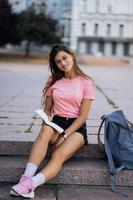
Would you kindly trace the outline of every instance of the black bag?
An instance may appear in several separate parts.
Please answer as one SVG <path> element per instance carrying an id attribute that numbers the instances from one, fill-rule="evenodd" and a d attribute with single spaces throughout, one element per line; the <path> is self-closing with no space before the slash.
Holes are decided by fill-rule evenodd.
<path id="1" fill-rule="evenodd" d="M 122 110 L 117 110 L 108 115 L 104 115 L 101 117 L 102 121 L 98 131 L 98 143 L 100 147 L 105 153 L 107 157 L 111 176 L 110 175 L 111 183 L 111 187 L 112 191 L 116 192 L 115 183 L 115 175 L 123 169 L 133 169 L 133 124 L 126 119 Z M 102 143 L 100 137 L 100 133 L 103 123 L 104 125 L 104 146 Z"/>

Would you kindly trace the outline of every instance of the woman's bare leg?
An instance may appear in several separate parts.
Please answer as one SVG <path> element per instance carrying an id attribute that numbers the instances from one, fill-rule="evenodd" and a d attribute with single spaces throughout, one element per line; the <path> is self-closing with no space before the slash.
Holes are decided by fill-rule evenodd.
<path id="1" fill-rule="evenodd" d="M 44 158 L 47 152 L 48 146 L 49 143 L 56 139 L 57 139 L 58 135 L 58 133 L 54 133 L 56 132 L 50 127 L 45 125 L 43 125 L 40 131 L 38 136 L 35 141 L 32 147 L 30 155 L 28 162 L 28 163 L 32 163 L 36 165 L 37 166 L 39 165 Z"/>
<path id="2" fill-rule="evenodd" d="M 84 140 L 83 136 L 79 133 L 76 132 L 70 136 L 62 143 L 57 147 L 53 153 L 51 158 L 48 164 L 42 169 L 41 173 L 43 173 L 45 177 L 45 181 L 47 182 L 52 179 L 58 174 L 61 169 L 64 162 L 69 158 L 79 149 L 84 145 Z"/>
<path id="3" fill-rule="evenodd" d="M 23 184 L 19 183 L 11 188 L 10 194 L 16 196 L 21 195 L 19 196 L 31 197 L 29 198 L 34 197 L 34 187 L 36 187 L 54 178 L 59 172 L 64 162 L 65 161 L 73 155 L 78 149 L 84 145 L 84 140 L 83 136 L 79 133 L 75 133 L 70 136 L 54 150 L 53 154 L 51 159 L 44 169 L 39 173 L 31 178 L 32 177 L 21 177 L 27 179 L 23 180 Z M 33 146 L 30 157 L 29 162 L 30 162 L 37 165 L 36 166 L 40 164 L 46 153 L 47 146 L 53 135 L 53 131 L 48 131 L 47 137 L 41 137 L 45 132 L 47 128 L 42 128 L 41 132 L 40 130 L 40 136 L 36 140 Z M 24 185 L 24 181 L 25 181 L 27 180 L 29 181 L 29 185 Z M 28 189 L 29 193 L 26 193 Z M 22 183 L 22 178 L 21 181 Z"/>

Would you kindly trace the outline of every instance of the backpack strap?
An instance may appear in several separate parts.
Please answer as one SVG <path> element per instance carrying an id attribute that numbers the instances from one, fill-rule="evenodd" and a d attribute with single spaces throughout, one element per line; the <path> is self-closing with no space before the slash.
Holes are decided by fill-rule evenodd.
<path id="1" fill-rule="evenodd" d="M 109 167 L 111 175 L 115 175 L 116 173 L 115 165 L 114 162 L 110 148 L 107 140 L 107 135 L 108 121 L 105 125 L 104 135 L 104 139 L 105 151 L 108 159 Z"/>
<path id="2" fill-rule="evenodd" d="M 97 138 L 98 140 L 98 144 L 100 148 L 100 150 L 106 157 L 105 149 L 103 143 L 102 143 L 100 135 L 102 126 L 104 125 L 102 124 L 106 121 L 105 120 L 104 116 L 101 117 L 102 121 L 99 127 L 98 132 Z"/>

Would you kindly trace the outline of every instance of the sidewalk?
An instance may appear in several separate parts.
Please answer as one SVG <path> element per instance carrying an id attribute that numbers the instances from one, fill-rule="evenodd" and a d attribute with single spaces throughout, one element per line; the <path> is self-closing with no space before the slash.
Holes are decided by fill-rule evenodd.
<path id="1" fill-rule="evenodd" d="M 12 64 L 0 63 L 0 140 L 12 140 L 16 139 L 21 140 L 34 140 L 38 133 L 39 127 L 41 121 L 36 116 L 33 111 L 41 107 L 42 87 L 43 89 L 48 73 L 47 66 L 39 65 L 32 65 Z M 87 72 L 94 80 L 96 84 L 96 99 L 93 105 L 89 118 L 88 124 L 90 127 L 89 132 L 96 134 L 97 128 L 100 122 L 100 118 L 103 114 L 107 114 L 111 112 L 116 109 L 122 109 L 129 120 L 133 121 L 133 117 L 132 113 L 133 107 L 133 94 L 131 90 L 131 86 L 133 85 L 133 81 L 132 77 L 133 71 L 133 66 L 119 67 L 98 67 L 82 66 L 83 70 Z M 89 141 L 94 139 L 91 133 Z"/>
<path id="2" fill-rule="evenodd" d="M 46 66 L 42 65 L 32 65 L 28 64 L 26 65 L 18 64 L 0 63 L 0 141 L 27 141 L 32 142 L 36 137 L 38 133 L 40 127 L 41 121 L 36 115 L 33 111 L 41 107 L 42 89 L 47 78 L 49 73 Z M 107 114 L 117 109 L 122 109 L 129 120 L 133 121 L 133 114 L 132 116 L 133 108 L 133 96 L 132 89 L 133 81 L 132 77 L 133 71 L 133 66 L 111 67 L 113 66 L 108 67 L 104 66 L 105 67 L 93 67 L 84 65 L 82 68 L 85 71 L 93 78 L 96 84 L 96 99 L 92 107 L 87 123 L 89 127 L 88 130 L 88 139 L 89 143 L 97 143 L 97 129 L 100 123 L 100 118 L 103 114 Z M 126 199 L 113 193 L 109 191 L 104 187 L 95 187 L 67 186 L 63 186 L 59 190 L 60 194 L 58 200 L 94 200 L 99 199 L 103 200 L 106 199 L 113 200 Z M 51 193 L 51 189 L 47 188 L 49 189 L 44 192 L 41 188 L 42 192 L 42 197 L 36 199 L 40 200 L 45 199 L 49 200 L 53 199 L 57 199 L 55 193 L 53 196 Z M 8 200 L 10 199 L 6 196 L 8 185 L 0 186 L 0 200 Z M 130 200 L 133 195 L 132 187 L 126 189 L 130 197 L 128 199 Z M 1 191 L 5 191 L 6 192 L 1 195 Z M 12 144 L 12 152 L 14 147 Z M 21 148 L 19 152 L 23 151 Z M 2 142 L 1 147 L 2 149 Z"/>

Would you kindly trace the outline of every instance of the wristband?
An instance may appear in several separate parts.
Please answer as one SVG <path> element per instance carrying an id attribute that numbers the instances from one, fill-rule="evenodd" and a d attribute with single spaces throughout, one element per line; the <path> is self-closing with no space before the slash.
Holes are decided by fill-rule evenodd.
<path id="1" fill-rule="evenodd" d="M 64 140 L 65 139 L 67 139 L 67 137 L 68 137 L 66 133 L 63 135 Z"/>
<path id="2" fill-rule="evenodd" d="M 62 133 L 64 139 L 67 139 L 68 136 L 67 135 L 64 130 Z"/>
<path id="3" fill-rule="evenodd" d="M 64 130 L 61 134 L 64 135 L 66 134 Z"/>

